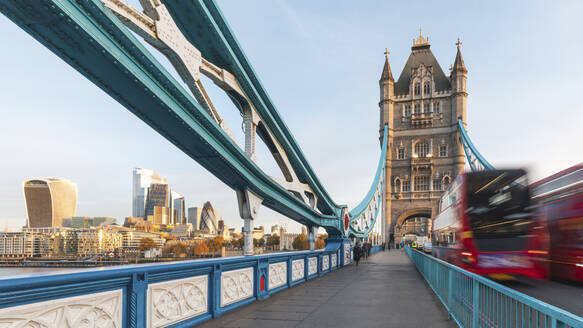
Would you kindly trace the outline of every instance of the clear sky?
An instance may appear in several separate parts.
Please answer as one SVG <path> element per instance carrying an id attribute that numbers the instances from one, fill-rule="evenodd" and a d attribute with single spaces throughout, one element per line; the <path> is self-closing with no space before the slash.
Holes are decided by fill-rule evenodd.
<path id="1" fill-rule="evenodd" d="M 337 203 L 355 206 L 370 186 L 379 156 L 378 127 L 378 84 L 386 47 L 391 51 L 390 62 L 395 78 L 400 74 L 420 26 L 429 38 L 432 50 L 446 74 L 455 57 L 456 37 L 462 38 L 462 52 L 468 71 L 468 127 L 471 138 L 485 157 L 496 167 L 527 166 L 534 180 L 583 161 L 583 108 L 578 94 L 583 85 L 582 1 L 497 1 L 479 2 L 457 1 L 330 1 L 218 0 L 219 4 L 257 73 L 322 182 Z M 187 206 L 200 206 L 209 199 L 230 226 L 241 226 L 234 193 L 204 169 L 7 19 L 0 14 L 0 77 L 0 227 L 17 228 L 25 224 L 26 216 L 21 181 L 34 177 L 60 177 L 76 182 L 79 190 L 77 214 L 85 216 L 112 216 L 120 220 L 131 214 L 131 173 L 134 166 L 155 169 L 168 180 L 172 188 L 186 196 Z M 232 104 L 206 81 L 220 111 L 238 137 L 242 138 L 239 115 Z M 299 230 L 299 225 L 263 207 L 256 225 L 286 222 L 291 230 Z M 260 145 L 258 156 L 262 167 L 271 174 L 280 175 L 264 148 Z"/>

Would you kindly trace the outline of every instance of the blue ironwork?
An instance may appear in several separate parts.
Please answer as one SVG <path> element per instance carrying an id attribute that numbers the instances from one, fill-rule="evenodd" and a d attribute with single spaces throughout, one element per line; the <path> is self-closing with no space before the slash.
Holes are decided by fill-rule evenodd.
<path id="1" fill-rule="evenodd" d="M 382 207 L 382 198 L 384 187 L 384 175 L 386 163 L 386 156 L 388 140 L 388 125 L 384 125 L 383 139 L 381 147 L 381 152 L 377 168 L 372 185 L 365 197 L 356 207 L 349 212 L 351 224 L 349 230 L 349 235 L 359 238 L 364 238 L 372 231 Z M 357 225 L 358 221 L 356 220 L 364 220 L 369 224 L 363 229 L 358 229 Z"/>
<path id="2" fill-rule="evenodd" d="M 459 327 L 583 327 L 583 318 L 521 293 L 490 280 L 416 250 L 406 247 L 406 252 L 416 266 L 418 270 L 438 297 Z"/>
<path id="3" fill-rule="evenodd" d="M 341 214 L 343 206 L 334 203 L 316 175 L 263 87 L 214 0 L 181 1 L 169 0 L 164 3 L 182 33 L 203 55 L 205 59 L 233 74 L 248 100 L 260 116 L 265 128 L 258 128 L 257 133 L 264 141 L 271 134 L 283 149 L 300 182 L 308 185 L 317 200 L 312 207 L 262 171 L 217 123 L 204 107 L 164 68 L 118 18 L 99 0 L 9 0 L 0 2 L 0 11 L 27 32 L 123 105 L 129 110 L 234 190 L 248 190 L 260 198 L 264 205 L 304 225 L 324 227 L 331 236 L 345 236 Z M 372 199 L 370 193 L 352 213 L 356 215 L 369 205 Z M 241 111 L 240 94 L 228 94 Z M 375 179 L 380 189 L 382 172 L 379 165 Z"/>
<path id="4" fill-rule="evenodd" d="M 461 140 L 464 151 L 469 164 L 472 171 L 484 170 L 484 169 L 488 170 L 495 169 L 479 152 L 472 142 L 468 135 L 461 119 L 458 119 L 458 129 L 460 133 Z"/>
<path id="5" fill-rule="evenodd" d="M 266 298 L 277 292 L 337 269 L 344 264 L 339 261 L 342 253 L 340 248 L 315 251 L 307 251 L 280 253 L 247 257 L 239 257 L 205 260 L 184 261 L 166 264 L 151 264 L 91 269 L 73 273 L 39 273 L 34 276 L 26 275 L 0 278 L 0 309 L 46 301 L 96 293 L 121 289 L 123 293 L 123 327 L 145 327 L 147 322 L 148 304 L 148 292 L 150 284 L 200 276 L 208 276 L 207 311 L 194 317 L 184 319 L 172 327 L 187 327 L 220 316 L 224 313 L 250 303 L 258 299 Z M 233 270 L 253 268 L 253 295 L 247 298 L 232 304 L 221 306 L 221 275 Z M 276 288 L 269 289 L 269 264 L 284 262 L 287 269 L 286 284 Z M 293 260 L 303 260 L 305 269 L 303 278 L 292 281 Z M 315 257 L 319 259 L 316 273 L 308 276 L 309 259 Z M 322 270 L 323 257 L 328 257 L 329 269 Z M 264 279 L 264 290 L 260 288 L 261 275 Z M 336 265 L 332 267 L 332 255 L 336 256 Z"/>

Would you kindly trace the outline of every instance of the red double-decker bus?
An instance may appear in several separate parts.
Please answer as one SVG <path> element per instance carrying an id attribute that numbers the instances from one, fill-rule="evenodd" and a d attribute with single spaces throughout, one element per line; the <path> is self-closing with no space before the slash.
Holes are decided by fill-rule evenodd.
<path id="1" fill-rule="evenodd" d="M 546 224 L 550 237 L 549 257 L 551 273 L 553 277 L 583 282 L 583 163 L 567 169 L 537 182 L 531 185 L 533 203 L 537 208 L 538 217 L 542 224 Z"/>
<path id="2" fill-rule="evenodd" d="M 526 172 L 522 170 L 487 170 L 475 172 L 465 172 L 460 174 L 440 199 L 440 212 L 433 222 L 432 233 L 433 255 L 472 272 L 498 279 L 511 279 L 518 274 L 538 279 L 546 279 L 548 275 L 548 240 L 544 226 L 533 219 L 530 203 L 530 196 Z"/>

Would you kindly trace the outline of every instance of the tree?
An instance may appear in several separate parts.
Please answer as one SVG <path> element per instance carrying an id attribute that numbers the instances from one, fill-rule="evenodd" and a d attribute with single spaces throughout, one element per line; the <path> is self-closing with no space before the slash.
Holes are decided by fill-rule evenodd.
<path id="1" fill-rule="evenodd" d="M 209 240 L 208 241 L 208 250 L 209 248 L 210 252 L 215 253 L 219 250 L 220 250 L 224 243 L 224 240 L 222 236 L 218 236 L 214 238 Z"/>
<path id="2" fill-rule="evenodd" d="M 307 235 L 301 234 L 294 238 L 294 239 L 292 243 L 292 246 L 294 250 L 305 250 L 309 248 L 309 244 L 306 236 Z"/>
<path id="3" fill-rule="evenodd" d="M 244 244 L 244 237 L 242 237 L 238 239 L 233 241 L 233 245 L 241 249 L 243 248 Z"/>
<path id="4" fill-rule="evenodd" d="M 267 238 L 267 246 L 273 247 L 275 246 L 279 246 L 280 242 L 280 238 L 277 234 L 273 234 Z"/>
<path id="5" fill-rule="evenodd" d="M 209 251 L 209 247 L 206 245 L 208 244 L 206 240 L 205 240 L 198 243 L 194 246 L 194 255 L 206 255 Z"/>
<path id="6" fill-rule="evenodd" d="M 265 240 L 262 238 L 258 239 L 254 238 L 253 241 L 254 247 L 263 247 L 265 244 Z"/>
<path id="7" fill-rule="evenodd" d="M 140 239 L 139 248 L 142 251 L 146 251 L 151 249 L 154 248 L 158 248 L 158 244 L 151 238 L 149 237 L 145 237 Z"/>
<path id="8" fill-rule="evenodd" d="M 186 244 L 183 242 L 177 242 L 173 248 L 173 253 L 176 258 L 176 256 L 181 257 L 185 257 L 186 255 Z"/>
<path id="9" fill-rule="evenodd" d="M 326 234 L 320 234 L 322 235 L 318 235 L 318 237 L 315 242 L 315 249 L 321 249 L 325 248 L 325 239 L 329 236 Z"/>

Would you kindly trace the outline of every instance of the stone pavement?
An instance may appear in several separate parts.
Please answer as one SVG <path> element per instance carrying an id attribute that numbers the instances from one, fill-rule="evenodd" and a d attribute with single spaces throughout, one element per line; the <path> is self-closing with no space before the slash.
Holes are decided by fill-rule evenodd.
<path id="1" fill-rule="evenodd" d="M 198 327 L 273 327 L 277 328 L 294 327 L 414 327 L 418 328 L 433 327 L 456 327 L 454 320 L 448 320 L 448 313 L 418 272 L 403 250 L 393 250 L 378 253 L 361 262 L 358 267 L 353 264 L 278 293 L 263 301 L 258 301 L 230 312 L 219 318 L 206 322 Z"/>

